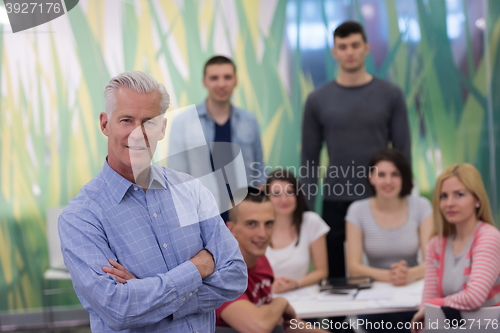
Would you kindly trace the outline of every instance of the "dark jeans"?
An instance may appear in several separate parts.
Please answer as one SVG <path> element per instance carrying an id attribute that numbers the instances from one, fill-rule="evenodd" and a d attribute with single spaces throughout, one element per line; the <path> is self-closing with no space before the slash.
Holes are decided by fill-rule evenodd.
<path id="1" fill-rule="evenodd" d="M 409 333 L 411 331 L 408 329 L 404 329 L 404 324 L 411 321 L 416 311 L 411 311 L 407 312 L 387 313 L 383 314 L 363 315 L 358 316 L 359 319 L 365 320 L 365 324 L 363 328 L 366 332 L 370 333 L 374 333 L 405 332 Z M 398 330 L 398 323 L 403 326 Z M 366 322 L 371 322 L 367 326 Z M 382 325 L 382 320 L 384 327 L 378 325 Z"/>
<path id="2" fill-rule="evenodd" d="M 346 277 L 345 264 L 344 244 L 345 238 L 345 217 L 348 208 L 352 201 L 332 201 L 324 200 L 323 205 L 323 212 L 322 216 L 326 223 L 330 226 L 331 230 L 327 235 L 328 264 L 329 266 L 329 277 Z M 333 317 L 328 319 L 336 322 L 340 322 L 344 321 L 345 317 Z M 352 332 L 351 329 L 337 331 L 340 332 Z"/>
<path id="3" fill-rule="evenodd" d="M 330 227 L 331 229 L 327 236 L 328 261 L 329 267 L 329 277 L 346 277 L 345 264 L 344 244 L 345 238 L 345 218 L 348 208 L 352 201 L 332 201 L 324 200 L 323 205 L 323 212 L 322 216 L 325 221 Z"/>

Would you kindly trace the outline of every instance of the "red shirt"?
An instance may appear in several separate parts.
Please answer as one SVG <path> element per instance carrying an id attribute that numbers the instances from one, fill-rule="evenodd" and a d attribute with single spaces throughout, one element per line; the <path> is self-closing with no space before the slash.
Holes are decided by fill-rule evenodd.
<path id="1" fill-rule="evenodd" d="M 216 310 L 216 326 L 230 327 L 221 318 L 221 312 L 229 305 L 233 302 L 240 300 L 248 300 L 257 306 L 270 303 L 272 300 L 271 286 L 274 280 L 274 277 L 272 269 L 266 257 L 262 256 L 258 260 L 254 268 L 248 268 L 248 286 L 246 291 L 239 297 L 233 301 L 225 303 Z"/>

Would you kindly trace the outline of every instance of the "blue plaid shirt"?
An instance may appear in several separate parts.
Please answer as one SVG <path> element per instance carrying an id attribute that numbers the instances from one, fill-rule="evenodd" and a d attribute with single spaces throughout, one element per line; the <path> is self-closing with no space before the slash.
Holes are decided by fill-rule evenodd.
<path id="1" fill-rule="evenodd" d="M 92 332 L 111 332 L 115 331 L 134 332 L 213 332 L 215 328 L 214 310 L 224 303 L 235 299 L 247 289 L 247 269 L 235 239 L 230 233 L 220 217 L 212 195 L 198 180 L 172 170 L 153 166 L 151 170 L 150 184 L 146 193 L 137 185 L 130 182 L 114 171 L 106 162 L 102 171 L 82 188 L 81 192 L 72 200 L 59 218 L 59 231 L 65 263 L 70 272 L 75 291 L 82 304 L 90 313 Z M 188 260 L 204 248 L 212 253 L 216 265 L 214 273 L 203 280 L 194 264 Z M 108 259 L 116 260 L 137 277 L 124 284 L 117 283 L 115 279 L 102 271 L 103 266 L 109 266 Z"/>

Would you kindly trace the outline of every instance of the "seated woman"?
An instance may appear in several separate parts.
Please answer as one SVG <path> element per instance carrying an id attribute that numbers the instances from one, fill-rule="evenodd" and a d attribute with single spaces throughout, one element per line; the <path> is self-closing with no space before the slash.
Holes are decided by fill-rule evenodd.
<path id="1" fill-rule="evenodd" d="M 487 306 L 500 306 L 500 232 L 495 226 L 488 197 L 480 174 L 476 168 L 469 164 L 452 165 L 444 171 L 438 178 L 433 196 L 434 222 L 433 238 L 429 242 L 425 272 L 425 284 L 421 309 L 413 317 L 412 322 L 424 321 L 426 303 L 454 308 L 460 310 L 473 310 Z"/>
<path id="2" fill-rule="evenodd" d="M 425 265 L 418 263 L 417 259 L 419 248 L 424 259 L 426 246 L 432 228 L 431 205 L 427 199 L 422 197 L 410 196 L 413 185 L 411 167 L 405 157 L 395 149 L 386 149 L 375 154 L 371 159 L 369 165 L 370 176 L 369 181 L 375 196 L 354 202 L 349 206 L 346 218 L 347 264 L 349 276 L 369 276 L 378 281 L 388 282 L 396 286 L 401 286 L 423 278 Z M 397 323 L 410 321 L 416 311 L 406 312 L 359 316 L 359 318 L 374 322 L 391 322 L 395 328 Z M 363 252 L 366 256 L 368 261 L 367 265 L 363 263 Z M 367 332 L 384 332 L 380 330 L 371 330 L 365 327 Z M 409 330 L 397 330 L 392 331 L 409 332 Z"/>
<path id="3" fill-rule="evenodd" d="M 326 235 L 330 229 L 318 214 L 307 210 L 306 202 L 303 193 L 299 190 L 299 184 L 296 178 L 286 170 L 278 170 L 271 173 L 266 183 L 266 190 L 274 207 L 275 213 L 274 231 L 271 240 L 271 245 L 265 253 L 274 272 L 275 278 L 272 288 L 274 293 L 280 293 L 319 283 L 322 279 L 327 277 L 328 271 L 326 241 Z M 311 259 L 315 269 L 310 273 Z"/>
<path id="4" fill-rule="evenodd" d="M 369 180 L 375 196 L 352 203 L 348 210 L 346 217 L 347 263 L 350 276 L 370 276 L 377 281 L 389 282 L 395 285 L 405 285 L 416 280 L 423 278 L 425 264 L 418 264 L 417 259 L 419 247 L 424 258 L 426 246 L 432 227 L 431 215 L 432 209 L 429 201 L 422 197 L 410 196 L 413 185 L 411 167 L 405 157 L 395 149 L 386 149 L 374 155 L 369 164 L 370 176 Z M 368 265 L 363 264 L 363 251 L 367 258 Z"/>

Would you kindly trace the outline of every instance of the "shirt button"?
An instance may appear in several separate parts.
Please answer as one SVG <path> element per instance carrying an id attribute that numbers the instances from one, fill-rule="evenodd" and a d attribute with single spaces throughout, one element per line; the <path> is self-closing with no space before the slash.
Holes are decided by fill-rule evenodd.
<path id="1" fill-rule="evenodd" d="M 169 246 L 165 243 L 164 245 L 163 243 L 163 247 L 166 248 Z"/>
<path id="2" fill-rule="evenodd" d="M 184 296 L 182 299 L 182 302 L 185 302 L 186 300 L 186 298 Z"/>
<path id="3" fill-rule="evenodd" d="M 155 212 L 153 215 L 156 219 L 157 215 Z"/>
<path id="4" fill-rule="evenodd" d="M 197 292 L 198 292 L 198 288 L 194 291 Z"/>
<path id="5" fill-rule="evenodd" d="M 191 293 L 189 294 L 190 298 L 193 294 Z"/>
<path id="6" fill-rule="evenodd" d="M 137 191 L 138 189 L 138 187 L 134 187 L 134 190 Z"/>

